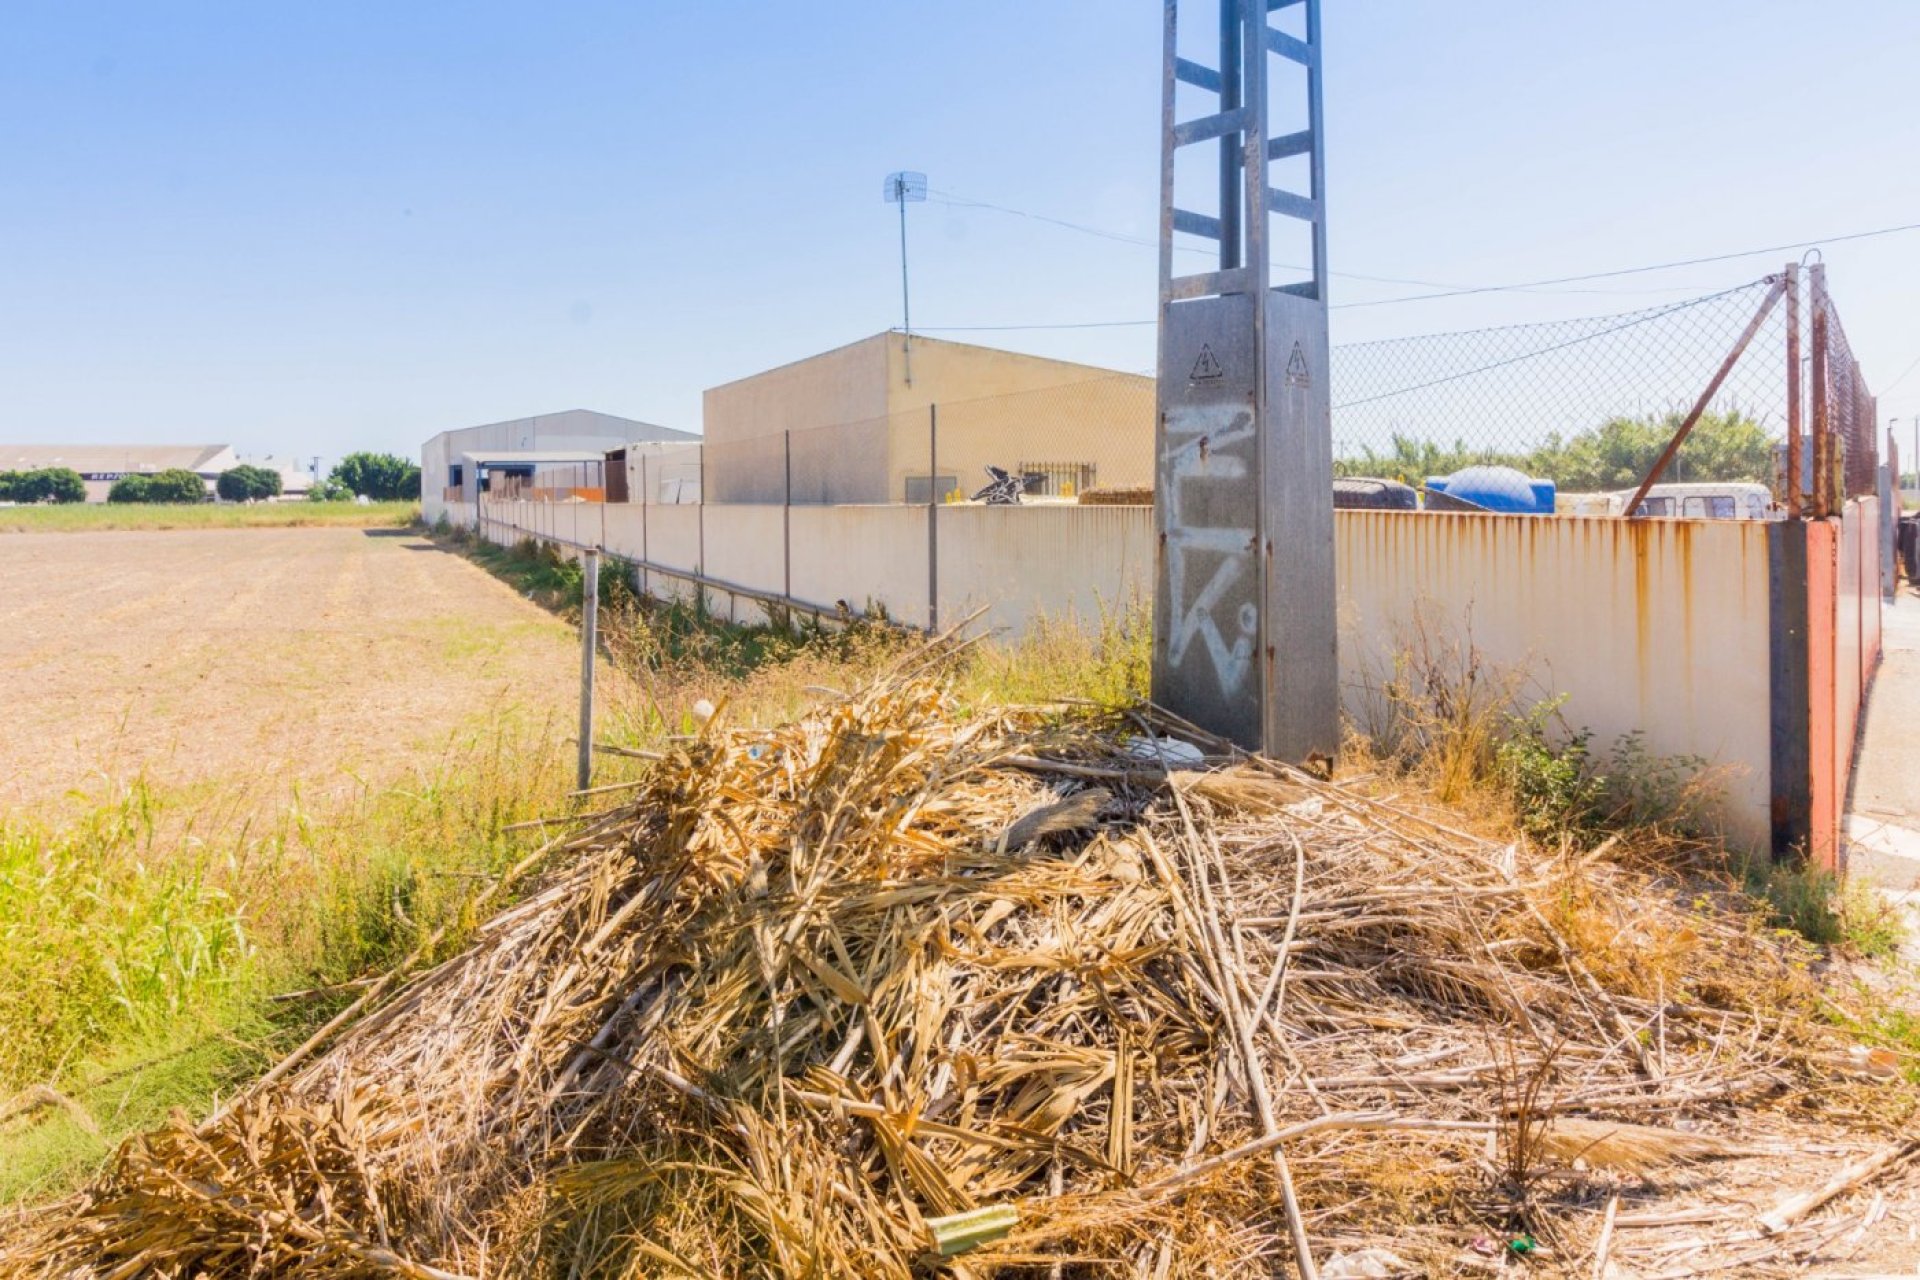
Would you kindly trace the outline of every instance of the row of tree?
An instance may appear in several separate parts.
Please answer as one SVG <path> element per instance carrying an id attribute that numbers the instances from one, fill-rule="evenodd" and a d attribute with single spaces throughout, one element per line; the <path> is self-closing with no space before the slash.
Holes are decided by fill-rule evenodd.
<path id="1" fill-rule="evenodd" d="M 1511 466 L 1533 476 L 1553 479 L 1563 492 L 1593 492 L 1635 488 L 1681 425 L 1684 415 L 1676 413 L 1635 418 L 1619 417 L 1566 438 L 1551 434 L 1541 446 L 1528 451 L 1476 450 L 1457 440 L 1452 447 L 1395 433 L 1388 451 L 1367 447 L 1335 461 L 1336 474 L 1394 479 L 1417 486 L 1429 477 L 1448 475 L 1468 465 L 1491 464 Z M 1770 482 L 1773 475 L 1773 438 L 1760 424 L 1736 410 L 1702 415 L 1662 478 L 1667 481 Z"/>
<path id="2" fill-rule="evenodd" d="M 56 467 L 19 471 L 0 471 L 0 502 L 23 503 L 75 503 L 84 501 L 86 493 L 82 477 L 70 468 Z"/>
<path id="3" fill-rule="evenodd" d="M 420 497 L 420 470 L 418 465 L 396 455 L 360 452 L 348 455 L 308 492 L 315 501 L 350 501 L 362 496 L 374 501 L 404 501 Z M 203 481 L 195 472 L 177 468 L 127 475 L 112 483 L 107 500 L 113 503 L 199 503 L 210 499 Z M 71 468 L 57 467 L 18 471 L 0 471 L 0 502 L 27 504 L 84 502 L 87 495 L 83 477 Z M 224 502 L 268 501 L 283 494 L 282 474 L 271 469 L 244 463 L 219 474 L 213 491 Z"/>

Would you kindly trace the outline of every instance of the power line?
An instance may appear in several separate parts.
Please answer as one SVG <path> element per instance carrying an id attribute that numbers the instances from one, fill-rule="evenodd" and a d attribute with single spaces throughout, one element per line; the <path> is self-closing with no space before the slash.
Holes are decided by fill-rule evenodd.
<path id="1" fill-rule="evenodd" d="M 1677 268 L 1717 263 L 1743 258 L 1890 235 L 1920 229 L 1920 222 L 1872 230 L 1818 238 L 1736 252 L 1550 279 L 1458 289 L 1434 293 L 1343 304 L 1350 308 L 1367 307 L 1484 293 L 1523 290 L 1556 285 L 1622 277 Z"/>
<path id="2" fill-rule="evenodd" d="M 1158 241 L 988 201 L 980 200 L 955 192 L 929 189 L 935 201 L 951 207 L 984 209 L 1038 222 L 1107 240 L 1157 250 Z M 1528 289 L 1532 286 L 1471 286 L 1412 278 L 1363 273 L 1334 269 L 1329 273 L 1337 277 L 1374 283 L 1408 285 L 1440 291 L 1436 296 L 1498 288 Z M 1695 292 L 1694 286 L 1658 286 L 1650 288 L 1624 291 L 1632 293 Z M 1175 252 L 1210 255 L 1217 251 L 1201 246 L 1176 243 L 1172 246 Z M 1304 271 L 1309 269 L 1302 264 L 1275 263 L 1286 270 Z M 1560 292 L 1587 294 L 1620 292 L 1609 290 L 1565 290 Z"/>
<path id="3" fill-rule="evenodd" d="M 1880 394 L 1884 395 L 1890 393 L 1913 372 L 1916 368 L 1920 368 L 1920 355 L 1916 357 Z"/>

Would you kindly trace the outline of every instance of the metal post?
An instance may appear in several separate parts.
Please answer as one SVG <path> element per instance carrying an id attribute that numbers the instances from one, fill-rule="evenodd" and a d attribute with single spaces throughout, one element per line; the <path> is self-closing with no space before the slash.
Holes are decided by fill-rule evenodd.
<path id="1" fill-rule="evenodd" d="M 1785 279 L 1777 279 L 1767 293 L 1758 309 L 1677 430 L 1652 465 L 1622 514 L 1623 518 L 1636 518 L 1641 513 L 1643 501 L 1705 412 L 1786 288 Z"/>
<path id="2" fill-rule="evenodd" d="M 1220 232 L 1218 251 L 1219 268 L 1226 270 L 1240 266 L 1242 237 L 1240 172 L 1242 160 L 1240 134 L 1228 133 L 1221 136 L 1219 144 L 1219 210 Z M 1242 21 L 1238 4 L 1222 2 L 1220 6 L 1219 58 L 1220 96 L 1219 106 L 1223 113 L 1243 106 L 1241 66 L 1243 60 L 1241 43 Z"/>
<path id="3" fill-rule="evenodd" d="M 791 520 L 792 470 L 791 445 L 791 429 L 783 431 L 784 465 L 783 535 L 783 598 L 790 603 L 792 598 Z"/>
<path id="4" fill-rule="evenodd" d="M 908 269 L 905 190 L 903 181 L 898 196 L 903 300 L 903 359 L 906 386 L 912 387 L 911 362 L 911 339 L 910 298 L 908 280 Z"/>
<path id="5" fill-rule="evenodd" d="M 1832 456 L 1828 358 L 1828 312 L 1823 264 L 1814 264 L 1809 271 L 1813 310 L 1811 326 L 1812 364 L 1810 375 L 1812 395 L 1813 467 L 1813 490 L 1812 513 L 1817 519 L 1831 516 Z"/>
<path id="6" fill-rule="evenodd" d="M 929 489 L 928 512 L 928 631 L 937 635 L 939 628 L 938 581 L 937 420 L 937 405 L 929 404 Z"/>
<path id="7" fill-rule="evenodd" d="M 599 586 L 600 551 L 597 547 L 583 550 L 582 654 L 578 741 L 577 789 L 585 792 L 591 785 L 592 755 L 594 724 L 594 680 L 597 643 L 597 621 Z"/>
<path id="8" fill-rule="evenodd" d="M 1221 66 L 1202 66 L 1177 55 L 1178 0 L 1164 0 L 1158 389 L 1156 432 L 1156 573 L 1153 692 L 1154 700 L 1215 734 L 1294 763 L 1331 762 L 1339 740 L 1328 347 L 1324 167 L 1319 0 L 1304 0 L 1305 39 L 1269 25 L 1270 0 L 1220 0 Z M 1175 207 L 1174 160 L 1179 148 L 1219 139 L 1236 160 L 1221 162 L 1221 206 L 1212 214 Z M 1306 116 L 1306 128 L 1269 137 L 1269 55 L 1306 69 L 1306 100 L 1283 113 Z M 1305 224 L 1313 237 L 1309 278 L 1274 285 L 1269 228 L 1277 217 Z M 1212 238 L 1221 246 L 1217 271 L 1176 276 L 1172 242 L 1176 233 Z M 1306 192 L 1279 189 L 1270 181 L 1270 162 L 1305 156 L 1311 184 Z M 1177 121 L 1176 88 L 1181 82 L 1217 94 L 1217 111 Z"/>
<path id="9" fill-rule="evenodd" d="M 704 541 L 704 510 L 710 477 L 704 465 L 704 440 L 698 448 L 698 466 L 700 478 L 699 498 L 696 515 L 697 531 L 697 549 L 696 564 L 698 573 L 704 580 L 705 572 Z M 696 584 L 699 606 L 698 615 L 704 615 L 706 607 L 705 585 L 701 582 Z"/>
<path id="10" fill-rule="evenodd" d="M 1803 483 L 1801 454 L 1803 446 L 1802 389 L 1799 296 L 1799 265 L 1791 261 L 1785 268 L 1786 293 L 1787 427 L 1787 447 L 1785 463 L 1785 509 L 1789 520 L 1801 517 Z"/>

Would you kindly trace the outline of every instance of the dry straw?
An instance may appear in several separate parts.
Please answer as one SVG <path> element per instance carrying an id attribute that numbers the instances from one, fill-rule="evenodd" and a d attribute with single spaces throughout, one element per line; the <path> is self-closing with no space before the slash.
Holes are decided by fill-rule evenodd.
<path id="1" fill-rule="evenodd" d="M 709 729 L 659 762 L 645 787 L 555 849 L 548 866 L 458 954 L 369 991 L 366 1003 L 207 1124 L 178 1123 L 128 1143 L 94 1187 L 1 1225 L 0 1274 L 45 1277 L 692 1276 L 1162 1276 L 1312 1273 L 1336 1253 L 1376 1246 L 1432 1274 L 1525 1226 L 1540 1238 L 1537 1267 L 1581 1269 L 1618 1183 L 1591 1188 L 1609 1166 L 1738 1159 L 1748 1149 L 1703 1131 L 1806 1076 L 1825 1045 L 1781 1015 L 1801 979 L 1779 947 L 1736 912 L 1672 906 L 1670 885 L 1614 862 L 1479 840 L 1405 801 L 1322 782 L 1256 759 L 1168 774 L 1140 752 L 1140 722 L 1014 710 L 962 714 L 923 665 L 769 733 Z M 1687 975 L 1647 982 L 1568 940 L 1568 906 L 1613 913 L 1619 932 L 1687 936 Z M 960 1256 L 937 1261 L 932 1218 L 993 1227 L 939 1238 Z M 1623 1258 L 1633 1216 L 1607 1209 L 1606 1247 Z M 1628 1188 L 1627 1206 L 1644 1214 L 1661 1193 Z"/>

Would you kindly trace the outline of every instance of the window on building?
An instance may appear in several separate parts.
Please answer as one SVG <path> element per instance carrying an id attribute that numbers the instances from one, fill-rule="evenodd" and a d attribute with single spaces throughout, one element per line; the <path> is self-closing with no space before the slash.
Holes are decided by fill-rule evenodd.
<path id="1" fill-rule="evenodd" d="M 463 464 L 452 464 L 449 469 L 449 488 L 463 488 Z"/>
<path id="2" fill-rule="evenodd" d="M 929 477 L 925 475 L 905 477 L 904 501 L 909 505 L 927 505 L 936 495 L 930 491 Z M 956 476 L 943 474 L 938 477 L 937 499 L 945 502 L 948 494 L 958 489 L 958 480 Z"/>
<path id="3" fill-rule="evenodd" d="M 1096 464 L 1084 462 L 1021 462 L 1014 472 L 1027 478 L 1027 493 L 1046 496 L 1061 496 L 1076 495 L 1095 485 L 1097 474 Z"/>

